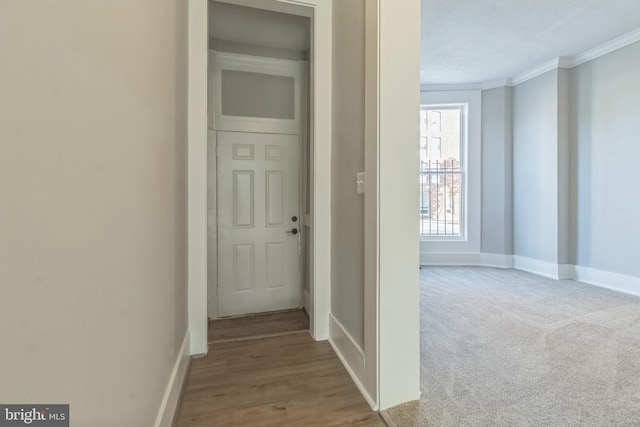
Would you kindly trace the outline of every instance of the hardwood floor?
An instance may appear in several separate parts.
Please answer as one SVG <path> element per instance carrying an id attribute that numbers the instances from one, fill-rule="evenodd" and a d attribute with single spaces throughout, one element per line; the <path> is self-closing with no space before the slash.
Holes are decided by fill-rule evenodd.
<path id="1" fill-rule="evenodd" d="M 227 341 L 241 339 L 258 336 L 266 336 L 301 331 L 309 330 L 309 317 L 303 309 L 269 313 L 239 317 L 211 320 L 209 324 L 209 343 Z"/>
<path id="2" fill-rule="evenodd" d="M 378 414 L 372 411 L 327 342 L 315 342 L 306 331 L 289 335 L 234 342 L 219 343 L 212 346 L 207 357 L 193 360 L 186 386 L 177 423 L 177 427 L 210 426 L 386 426 Z"/>

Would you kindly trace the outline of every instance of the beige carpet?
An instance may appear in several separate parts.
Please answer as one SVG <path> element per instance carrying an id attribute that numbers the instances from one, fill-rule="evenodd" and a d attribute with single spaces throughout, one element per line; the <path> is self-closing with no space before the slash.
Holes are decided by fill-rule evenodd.
<path id="1" fill-rule="evenodd" d="M 555 281 L 519 271 L 484 268 L 448 267 L 432 267 L 421 270 L 421 400 L 393 408 L 388 412 L 398 426 L 640 426 L 640 298 L 572 281 Z"/>

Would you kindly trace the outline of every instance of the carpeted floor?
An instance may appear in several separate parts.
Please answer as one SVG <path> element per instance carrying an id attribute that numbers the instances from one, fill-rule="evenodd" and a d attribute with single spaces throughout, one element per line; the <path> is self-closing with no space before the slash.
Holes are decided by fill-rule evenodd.
<path id="1" fill-rule="evenodd" d="M 398 426 L 640 426 L 640 298 L 572 281 L 555 281 L 519 271 L 469 267 L 431 267 L 421 270 L 421 400 L 393 408 L 388 412 Z"/>

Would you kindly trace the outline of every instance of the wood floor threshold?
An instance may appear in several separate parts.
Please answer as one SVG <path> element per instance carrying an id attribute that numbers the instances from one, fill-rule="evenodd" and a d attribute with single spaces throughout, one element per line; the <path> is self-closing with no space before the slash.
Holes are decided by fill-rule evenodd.
<path id="1" fill-rule="evenodd" d="M 299 334 L 306 333 L 310 333 L 310 331 L 305 329 L 305 330 L 290 331 L 277 333 L 257 335 L 251 336 L 242 337 L 216 340 L 211 340 L 207 343 L 210 345 L 226 343 L 235 342 L 247 341 L 268 338 Z"/>
<path id="2" fill-rule="evenodd" d="M 215 319 L 208 318 L 209 321 L 233 319 L 252 317 L 268 315 L 275 314 L 280 314 L 293 313 L 303 311 L 308 315 L 305 308 L 288 309 L 284 310 L 272 311 L 245 314 L 219 317 Z"/>
<path id="3" fill-rule="evenodd" d="M 397 425 L 393 420 L 386 410 L 382 410 L 384 411 L 379 411 L 379 415 L 380 417 L 386 425 L 388 427 L 397 427 Z"/>

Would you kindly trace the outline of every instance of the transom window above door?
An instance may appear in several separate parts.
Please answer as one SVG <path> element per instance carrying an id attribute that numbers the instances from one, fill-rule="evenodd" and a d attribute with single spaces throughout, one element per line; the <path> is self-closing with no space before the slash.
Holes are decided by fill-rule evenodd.
<path id="1" fill-rule="evenodd" d="M 209 128 L 221 131 L 263 132 L 285 134 L 301 134 L 302 116 L 306 113 L 307 92 L 301 89 L 308 87 L 308 62 L 263 57 L 209 50 Z"/>

